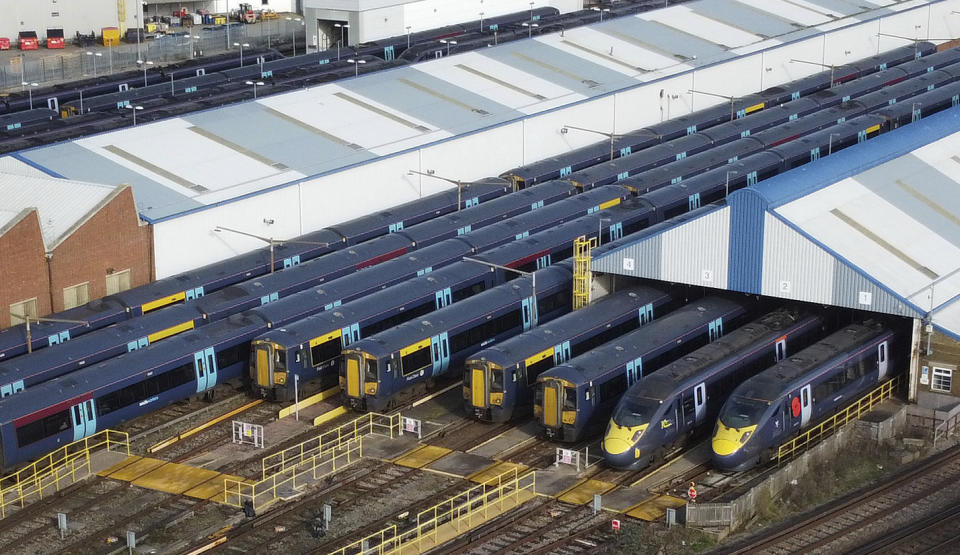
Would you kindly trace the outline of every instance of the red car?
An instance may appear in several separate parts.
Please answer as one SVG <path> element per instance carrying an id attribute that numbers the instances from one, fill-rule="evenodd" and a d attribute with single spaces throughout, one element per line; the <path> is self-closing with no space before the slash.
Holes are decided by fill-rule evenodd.
<path id="1" fill-rule="evenodd" d="M 37 50 L 39 47 L 39 41 L 36 33 L 32 31 L 19 32 L 19 46 L 20 50 Z"/>
<path id="2" fill-rule="evenodd" d="M 0 50 L 9 50 L 10 48 L 10 39 L 6 37 L 0 37 Z"/>
<path id="3" fill-rule="evenodd" d="M 61 49 L 65 47 L 63 29 L 47 29 L 46 47 L 49 49 Z"/>

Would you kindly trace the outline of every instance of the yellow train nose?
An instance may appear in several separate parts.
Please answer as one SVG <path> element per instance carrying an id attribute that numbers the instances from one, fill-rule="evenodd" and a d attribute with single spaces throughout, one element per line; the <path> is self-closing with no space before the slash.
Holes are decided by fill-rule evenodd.
<path id="1" fill-rule="evenodd" d="M 612 454 L 620 454 L 625 452 L 631 448 L 631 443 L 625 439 L 617 437 L 609 437 L 604 439 L 602 448 L 606 452 Z"/>
<path id="2" fill-rule="evenodd" d="M 739 448 L 739 442 L 728 439 L 723 439 L 715 436 L 712 441 L 712 451 L 718 455 L 725 456 L 732 454 Z"/>

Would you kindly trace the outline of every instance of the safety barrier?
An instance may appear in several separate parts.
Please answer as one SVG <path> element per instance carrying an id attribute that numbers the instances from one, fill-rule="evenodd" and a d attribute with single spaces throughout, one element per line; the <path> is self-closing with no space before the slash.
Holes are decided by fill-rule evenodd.
<path id="1" fill-rule="evenodd" d="M 5 518 L 11 505 L 18 505 L 21 509 L 32 496 L 41 499 L 94 473 L 91 464 L 91 453 L 103 449 L 122 453 L 129 456 L 130 452 L 128 433 L 108 429 L 63 446 L 15 473 L 11 474 L 0 479 L 0 518 Z"/>
<path id="2" fill-rule="evenodd" d="M 592 248 L 596 245 L 597 241 L 593 239 L 587 239 L 584 235 L 575 240 L 574 247 L 574 269 L 573 310 L 577 310 L 588 305 L 590 301 L 591 275 L 590 263 L 592 258 L 591 253 Z"/>
<path id="3" fill-rule="evenodd" d="M 826 420 L 780 446 L 777 453 L 777 462 L 780 464 L 796 455 L 820 440 L 830 435 L 848 423 L 857 419 L 865 413 L 874 409 L 877 405 L 890 398 L 900 385 L 903 377 L 899 375 L 882 384 L 867 394 Z"/>
<path id="4" fill-rule="evenodd" d="M 687 503 L 685 509 L 685 521 L 686 525 L 708 528 L 725 527 L 729 527 L 733 525 L 736 505 L 732 503 Z"/>
<path id="5" fill-rule="evenodd" d="M 224 479 L 224 503 L 241 509 L 246 505 L 257 511 L 265 508 L 284 497 L 292 495 L 302 487 L 320 480 L 362 459 L 362 440 L 357 436 L 318 451 L 314 455 L 265 477 L 259 482 L 251 483 L 230 479 Z"/>
<path id="6" fill-rule="evenodd" d="M 334 429 L 270 456 L 266 457 L 262 460 L 262 478 L 265 479 L 269 476 L 283 471 L 310 459 L 318 453 L 352 439 L 358 439 L 368 434 L 375 434 L 395 438 L 401 435 L 401 423 L 402 419 L 400 414 L 386 415 L 375 413 L 368 413 Z"/>
<path id="7" fill-rule="evenodd" d="M 409 527 L 401 531 L 395 524 L 367 536 L 331 553 L 331 555 L 380 554 L 407 552 L 424 553 L 519 506 L 535 497 L 535 473 L 531 472 L 522 475 L 513 469 L 418 513 L 415 521 L 411 518 Z"/>

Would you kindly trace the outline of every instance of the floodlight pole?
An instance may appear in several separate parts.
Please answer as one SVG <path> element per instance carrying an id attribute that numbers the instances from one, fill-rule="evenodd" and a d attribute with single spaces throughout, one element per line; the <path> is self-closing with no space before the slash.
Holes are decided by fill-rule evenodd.
<path id="1" fill-rule="evenodd" d="M 621 134 L 596 130 L 569 125 L 563 125 L 560 130 L 560 134 L 566 134 L 570 128 L 571 129 L 603 135 L 609 137 L 610 141 L 610 161 L 614 160 L 614 141 L 623 137 L 641 134 L 659 138 L 661 136 L 645 130 L 640 130 Z"/>
<path id="2" fill-rule="evenodd" d="M 452 179 L 436 175 L 433 170 L 428 170 L 425 172 L 414 170 L 408 170 L 408 175 L 414 174 L 439 179 L 453 184 L 457 186 L 458 198 L 457 207 L 457 211 L 460 211 L 462 202 L 462 187 L 465 185 L 470 185 L 478 182 L 466 182 Z"/>
<path id="3" fill-rule="evenodd" d="M 68 323 L 84 325 L 84 326 L 89 327 L 89 322 L 82 320 L 75 320 L 55 318 L 40 317 L 12 314 L 12 315 L 25 320 L 26 336 L 28 354 L 32 352 L 31 320 L 38 322 L 36 323 L 45 322 Z"/>
<path id="4" fill-rule="evenodd" d="M 213 231 L 218 232 L 226 231 L 260 240 L 268 243 L 270 250 L 270 274 L 274 274 L 275 258 L 275 253 L 274 249 L 275 245 L 282 245 L 285 243 L 291 243 L 311 245 L 325 247 L 330 245 L 326 242 L 316 242 L 293 240 L 276 240 L 272 238 L 267 238 L 253 234 L 221 226 L 216 226 Z"/>
<path id="5" fill-rule="evenodd" d="M 735 113 L 734 110 L 734 102 L 742 97 L 727 95 L 719 94 L 710 92 L 691 89 L 687 89 L 689 93 L 703 94 L 705 95 L 712 96 L 729 100 L 730 104 L 731 115 L 730 120 L 733 121 Z"/>
<path id="6" fill-rule="evenodd" d="M 531 278 L 531 286 L 533 298 L 532 315 L 532 327 L 536 327 L 538 320 L 538 316 L 536 286 L 536 281 L 535 272 L 529 272 L 473 258 L 464 256 L 460 259 L 463 261 L 481 264 L 494 268 L 514 272 L 522 276 Z"/>

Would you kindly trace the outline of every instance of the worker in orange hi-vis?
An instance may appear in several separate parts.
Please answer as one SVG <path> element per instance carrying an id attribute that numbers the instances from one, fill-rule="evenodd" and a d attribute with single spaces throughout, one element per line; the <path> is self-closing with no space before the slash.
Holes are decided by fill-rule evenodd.
<path id="1" fill-rule="evenodd" d="M 691 501 L 695 501 L 696 497 L 697 497 L 697 493 L 694 482 L 690 482 L 690 486 L 688 490 L 688 495 Z"/>

